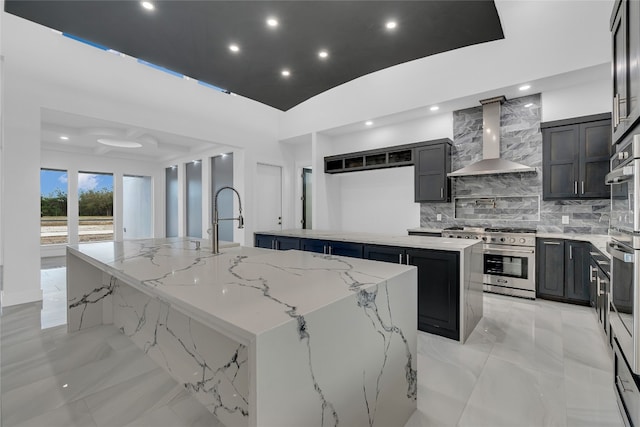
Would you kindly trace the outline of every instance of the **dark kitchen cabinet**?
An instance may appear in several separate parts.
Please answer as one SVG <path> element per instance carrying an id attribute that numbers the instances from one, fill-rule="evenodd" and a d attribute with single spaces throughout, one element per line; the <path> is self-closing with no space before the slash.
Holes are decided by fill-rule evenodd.
<path id="1" fill-rule="evenodd" d="M 609 170 L 609 165 L 611 146 L 611 121 L 609 113 L 601 114 L 551 122 L 541 124 L 543 139 L 543 200 L 610 198 L 610 187 L 605 184 L 605 177 Z"/>
<path id="2" fill-rule="evenodd" d="M 460 305 L 459 296 L 460 289 L 459 276 L 459 254 L 455 252 L 415 249 L 407 249 L 406 253 L 408 264 L 416 266 L 418 270 L 418 329 L 424 331 L 456 340 L 460 339 L 459 316 L 459 309 Z"/>
<path id="3" fill-rule="evenodd" d="M 537 274 L 536 295 L 539 297 L 572 303 L 588 305 L 590 301 L 589 271 L 591 243 L 570 240 L 537 238 L 536 261 Z"/>
<path id="4" fill-rule="evenodd" d="M 279 250 L 292 250 L 290 249 L 299 250 L 300 248 L 300 239 L 293 237 L 279 236 L 264 234 L 258 234 L 257 232 L 254 236 L 254 246 L 256 247 Z"/>
<path id="5" fill-rule="evenodd" d="M 537 285 L 536 293 L 538 297 L 558 297 L 560 298 L 564 296 L 564 287 L 565 269 L 564 262 L 565 242 L 561 239 L 545 239 L 539 238 L 537 241 L 536 253 Z"/>
<path id="6" fill-rule="evenodd" d="M 405 254 L 406 252 L 404 248 L 392 246 L 372 245 L 364 245 L 364 258 L 366 259 L 401 264 L 405 263 Z"/>
<path id="7" fill-rule="evenodd" d="M 447 139 L 442 141 L 428 145 L 422 146 L 415 149 L 415 202 L 448 202 L 450 199 L 450 179 L 447 175 L 451 170 L 451 146 Z"/>
<path id="8" fill-rule="evenodd" d="M 313 239 L 301 239 L 300 244 L 300 250 L 325 254 L 351 257 L 356 258 L 362 258 L 364 245 L 359 243 L 332 241 Z"/>
<path id="9" fill-rule="evenodd" d="M 612 128 L 612 143 L 616 144 L 625 134 L 636 126 L 640 113 L 640 4 L 637 0 L 619 0 L 615 2 L 610 24 L 612 39 L 612 96 L 613 102 L 612 109 L 613 113 Z"/>
<path id="10" fill-rule="evenodd" d="M 598 250 L 592 246 L 590 253 L 589 279 L 590 289 L 590 304 L 595 310 L 601 327 L 606 335 L 609 336 L 609 319 L 610 275 L 609 271 L 610 263 L 609 259 Z"/>
<path id="11" fill-rule="evenodd" d="M 579 301 L 585 303 L 589 302 L 590 298 L 589 287 L 589 277 L 590 253 L 591 244 L 587 242 L 571 241 L 565 241 L 565 266 L 566 298 Z"/>
<path id="12" fill-rule="evenodd" d="M 455 252 L 374 245 L 364 245 L 364 258 L 374 260 L 412 265 L 416 266 L 418 270 L 418 330 L 435 334 L 456 340 L 460 339 L 459 314 L 459 294 L 460 290 L 459 273 L 459 254 Z"/>

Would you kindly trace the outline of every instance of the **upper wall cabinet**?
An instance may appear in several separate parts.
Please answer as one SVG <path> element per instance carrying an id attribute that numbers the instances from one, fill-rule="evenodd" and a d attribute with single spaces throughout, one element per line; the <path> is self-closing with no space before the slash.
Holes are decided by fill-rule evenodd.
<path id="1" fill-rule="evenodd" d="M 451 143 L 447 140 L 442 140 L 435 143 L 418 147 L 415 150 L 415 202 L 446 202 L 450 200 L 450 179 L 446 176 L 451 170 Z"/>
<path id="2" fill-rule="evenodd" d="M 325 157 L 325 173 L 340 173 L 393 167 L 410 166 L 414 164 L 413 154 L 413 150 L 416 144 L 410 144 L 385 148 L 344 154 Z"/>
<path id="3" fill-rule="evenodd" d="M 366 151 L 357 152 L 325 157 L 325 172 L 330 174 L 403 166 L 415 166 L 415 202 L 446 202 L 450 200 L 450 179 L 446 176 L 451 170 L 451 139 L 441 139 Z"/>
<path id="4" fill-rule="evenodd" d="M 541 124 L 543 139 L 543 200 L 598 198 L 610 198 L 610 188 L 605 183 L 605 176 L 609 170 L 609 165 L 611 141 L 611 122 L 610 113 L 602 114 L 544 123 Z"/>
<path id="5" fill-rule="evenodd" d="M 612 48 L 613 92 L 612 143 L 616 144 L 626 133 L 635 127 L 640 116 L 640 2 L 636 0 L 616 0 L 611 19 Z"/>

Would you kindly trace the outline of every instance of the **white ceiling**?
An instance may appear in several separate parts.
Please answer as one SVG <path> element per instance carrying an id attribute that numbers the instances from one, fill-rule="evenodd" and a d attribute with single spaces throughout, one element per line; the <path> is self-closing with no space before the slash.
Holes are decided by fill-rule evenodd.
<path id="1" fill-rule="evenodd" d="M 162 162 L 193 154 L 220 146 L 219 144 L 151 129 L 147 129 L 84 116 L 46 109 L 42 109 L 41 118 L 41 149 L 102 156 L 114 158 L 133 159 Z M 98 142 L 99 138 L 123 139 L 138 142 L 143 146 L 138 148 L 123 148 L 104 145 Z M 69 137 L 65 141 L 60 137 Z"/>

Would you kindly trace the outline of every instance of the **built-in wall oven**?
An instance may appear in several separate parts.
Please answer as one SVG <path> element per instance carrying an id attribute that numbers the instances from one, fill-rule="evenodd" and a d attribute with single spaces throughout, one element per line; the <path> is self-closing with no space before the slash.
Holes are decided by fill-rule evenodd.
<path id="1" fill-rule="evenodd" d="M 611 212 L 609 233 L 611 237 L 607 250 L 611 256 L 611 286 L 609 322 L 612 331 L 632 372 L 640 376 L 640 212 L 638 208 L 640 200 L 637 192 L 640 187 L 640 135 L 631 135 L 622 142 L 622 148 L 611 158 L 611 172 L 607 174 L 606 181 L 611 187 Z"/>

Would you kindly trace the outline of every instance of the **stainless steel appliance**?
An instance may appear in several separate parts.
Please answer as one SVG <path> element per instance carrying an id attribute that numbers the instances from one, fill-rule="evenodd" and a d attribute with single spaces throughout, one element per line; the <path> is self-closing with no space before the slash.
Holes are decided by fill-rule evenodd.
<path id="1" fill-rule="evenodd" d="M 526 298 L 535 299 L 535 230 L 524 228 L 491 228 L 469 227 L 450 227 L 442 231 L 442 237 L 476 239 L 483 241 L 483 282 L 485 291 Z"/>
<path id="2" fill-rule="evenodd" d="M 616 232 L 633 233 L 640 233 L 640 210 L 638 207 L 637 192 L 640 188 L 640 152 L 640 135 L 634 135 L 629 137 L 623 144 L 623 148 L 614 155 L 611 160 L 611 172 L 606 175 L 606 183 L 611 185 L 611 205 L 610 228 Z"/>

